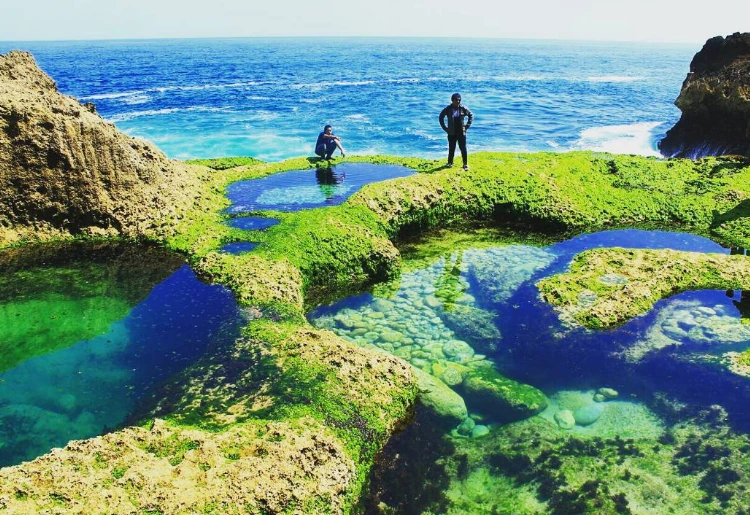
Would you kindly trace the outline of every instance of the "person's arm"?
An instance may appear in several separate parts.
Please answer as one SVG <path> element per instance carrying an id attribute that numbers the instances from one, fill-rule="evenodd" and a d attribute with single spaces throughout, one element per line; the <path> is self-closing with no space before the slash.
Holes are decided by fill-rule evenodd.
<path id="1" fill-rule="evenodd" d="M 444 119 L 447 115 L 447 108 L 445 108 L 440 112 L 439 117 L 439 121 L 442 128 L 445 132 L 448 132 L 448 128 L 444 121 Z"/>
<path id="2" fill-rule="evenodd" d="M 464 106 L 465 113 L 468 119 L 466 125 L 465 124 L 465 129 L 469 128 L 473 122 L 473 114 L 468 108 Z"/>

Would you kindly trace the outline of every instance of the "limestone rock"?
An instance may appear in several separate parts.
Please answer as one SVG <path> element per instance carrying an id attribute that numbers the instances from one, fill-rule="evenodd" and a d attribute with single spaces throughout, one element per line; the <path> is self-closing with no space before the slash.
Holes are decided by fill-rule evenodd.
<path id="1" fill-rule="evenodd" d="M 58 92 L 54 81 L 38 68 L 30 53 L 13 51 L 0 56 L 0 246 L 25 238 L 44 238 L 62 234 L 136 237 L 166 230 L 182 212 L 193 206 L 198 190 L 198 179 L 181 164 L 171 161 L 152 144 L 125 135 L 99 116 L 94 109 L 82 105 L 74 99 Z"/>
<path id="2" fill-rule="evenodd" d="M 658 145 L 663 155 L 670 157 L 701 157 L 707 155 L 739 154 L 750 155 L 750 33 L 735 33 L 725 38 L 720 36 L 709 39 L 704 46 L 694 57 L 690 65 L 690 69 L 675 104 L 682 112 L 681 118 Z"/>

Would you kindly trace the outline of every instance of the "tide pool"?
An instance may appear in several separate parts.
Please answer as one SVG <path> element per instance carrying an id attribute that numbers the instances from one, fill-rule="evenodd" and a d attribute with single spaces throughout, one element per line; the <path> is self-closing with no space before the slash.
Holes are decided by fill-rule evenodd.
<path id="1" fill-rule="evenodd" d="M 0 282 L 4 285 L 0 306 L 0 347 L 4 350 L 0 380 L 0 466 L 12 465 L 45 454 L 55 447 L 63 447 L 71 440 L 93 437 L 115 429 L 123 424 L 139 402 L 169 377 L 192 364 L 211 347 L 233 340 L 238 333 L 242 318 L 232 296 L 225 288 L 201 283 L 180 257 L 162 250 L 118 244 L 104 245 L 32 246 L 0 252 Z"/>
<path id="2" fill-rule="evenodd" d="M 443 385 L 422 390 L 425 406 L 443 406 L 429 410 L 419 407 L 415 424 L 391 441 L 373 475 L 369 513 L 384 504 L 403 513 L 582 513 L 599 506 L 606 513 L 644 513 L 672 508 L 683 513 L 741 512 L 744 485 L 750 484 L 744 450 L 749 445 L 750 419 L 745 408 L 750 400 L 750 380 L 732 373 L 726 362 L 727 353 L 744 351 L 750 347 L 746 305 L 740 292 L 710 291 L 688 292 L 659 301 L 653 310 L 611 331 L 593 331 L 571 326 L 538 297 L 537 280 L 565 270 L 577 252 L 596 247 L 656 248 L 701 252 L 730 252 L 704 237 L 662 231 L 618 230 L 583 235 L 544 247 L 516 243 L 464 245 L 422 262 L 410 263 L 397 281 L 375 287 L 373 291 L 314 309 L 308 317 L 314 325 L 328 329 L 358 345 L 398 356 Z M 507 423 L 469 381 L 487 370 L 545 393 L 545 409 Z M 689 456 L 709 446 L 726 459 L 705 467 Z M 661 485 L 652 499 L 642 492 L 655 481 Z M 712 482 L 713 474 L 733 478 L 727 485 Z M 467 411 L 456 410 L 456 394 L 464 401 Z M 581 477 L 590 479 L 583 490 Z"/>

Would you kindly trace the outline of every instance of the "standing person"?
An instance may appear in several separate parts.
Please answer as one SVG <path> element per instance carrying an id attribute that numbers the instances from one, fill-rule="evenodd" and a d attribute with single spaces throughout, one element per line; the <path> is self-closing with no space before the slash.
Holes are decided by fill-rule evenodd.
<path id="1" fill-rule="evenodd" d="M 466 143 L 466 132 L 473 122 L 473 114 L 467 107 L 461 104 L 461 95 L 455 92 L 451 97 L 451 104 L 445 107 L 439 115 L 439 119 L 441 126 L 448 136 L 449 148 L 448 159 L 446 167 L 452 167 L 455 151 L 456 143 L 458 143 L 460 149 L 463 162 L 463 170 L 469 170 Z M 447 117 L 447 124 L 443 121 Z M 464 123 L 464 118 L 467 118 L 466 123 Z"/>
<path id="2" fill-rule="evenodd" d="M 334 151 L 338 148 L 341 152 L 342 157 L 345 157 L 345 153 L 340 141 L 339 137 L 333 134 L 331 125 L 326 125 L 323 130 L 318 136 L 315 149 L 315 153 L 322 159 L 330 160 Z"/>

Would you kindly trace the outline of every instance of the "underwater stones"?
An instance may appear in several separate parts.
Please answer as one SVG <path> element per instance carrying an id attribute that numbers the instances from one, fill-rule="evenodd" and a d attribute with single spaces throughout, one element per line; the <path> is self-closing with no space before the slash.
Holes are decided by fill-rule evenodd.
<path id="1" fill-rule="evenodd" d="M 484 368 L 482 369 L 473 369 L 467 373 L 462 386 L 468 406 L 474 411 L 485 414 L 499 421 L 505 421 L 516 420 L 529 417 L 543 410 L 547 405 L 546 397 L 541 391 L 531 386 L 507 378 L 498 373 L 494 368 Z"/>
<path id="2" fill-rule="evenodd" d="M 447 420 L 453 424 L 464 422 L 468 417 L 468 413 L 466 405 L 463 398 L 451 389 L 444 383 L 437 378 L 415 367 L 412 367 L 413 372 L 416 379 L 419 392 L 419 398 L 422 403 L 440 417 Z"/>
<path id="3" fill-rule="evenodd" d="M 554 415 L 554 419 L 559 427 L 566 430 L 571 429 L 575 426 L 576 422 L 573 412 L 568 409 L 557 411 Z"/>
<path id="4" fill-rule="evenodd" d="M 446 357 L 451 360 L 456 362 L 463 363 L 471 360 L 474 355 L 474 351 L 468 343 L 460 340 L 451 340 L 443 344 L 442 350 Z"/>
<path id="5" fill-rule="evenodd" d="M 597 421 L 601 417 L 605 410 L 605 405 L 600 403 L 593 402 L 577 409 L 573 412 L 573 416 L 577 425 L 586 426 L 590 425 Z"/>
<path id="6" fill-rule="evenodd" d="M 382 313 L 387 312 L 394 308 L 394 303 L 388 300 L 381 298 L 375 298 L 370 305 L 371 309 L 374 311 Z"/>
<path id="7" fill-rule="evenodd" d="M 490 434 L 490 430 L 488 426 L 480 424 L 476 424 L 473 429 L 471 433 L 471 438 L 480 438 L 486 436 Z"/>
<path id="8" fill-rule="evenodd" d="M 457 433 L 461 435 L 466 436 L 471 435 L 474 429 L 475 429 L 476 423 L 473 418 L 467 417 L 456 429 Z"/>
<path id="9" fill-rule="evenodd" d="M 544 249 L 530 246 L 513 245 L 501 247 L 495 247 L 488 249 L 471 249 L 466 251 L 463 256 L 463 261 L 468 270 L 469 274 L 479 286 L 480 295 L 486 303 L 496 304 L 506 301 L 518 288 L 522 283 L 530 279 L 535 272 L 551 264 L 557 256 Z"/>
<path id="10" fill-rule="evenodd" d="M 605 387 L 603 387 L 598 389 L 597 394 L 603 396 L 605 400 L 606 399 L 613 399 L 617 397 L 618 397 L 619 393 L 615 390 L 611 388 Z"/>
<path id="11" fill-rule="evenodd" d="M 475 351 L 489 354 L 498 351 L 502 338 L 501 334 L 495 323 L 496 315 L 488 311 L 465 305 L 454 305 L 452 309 L 443 311 L 441 317 L 445 324 L 452 330 L 458 338 L 469 343 Z"/>

